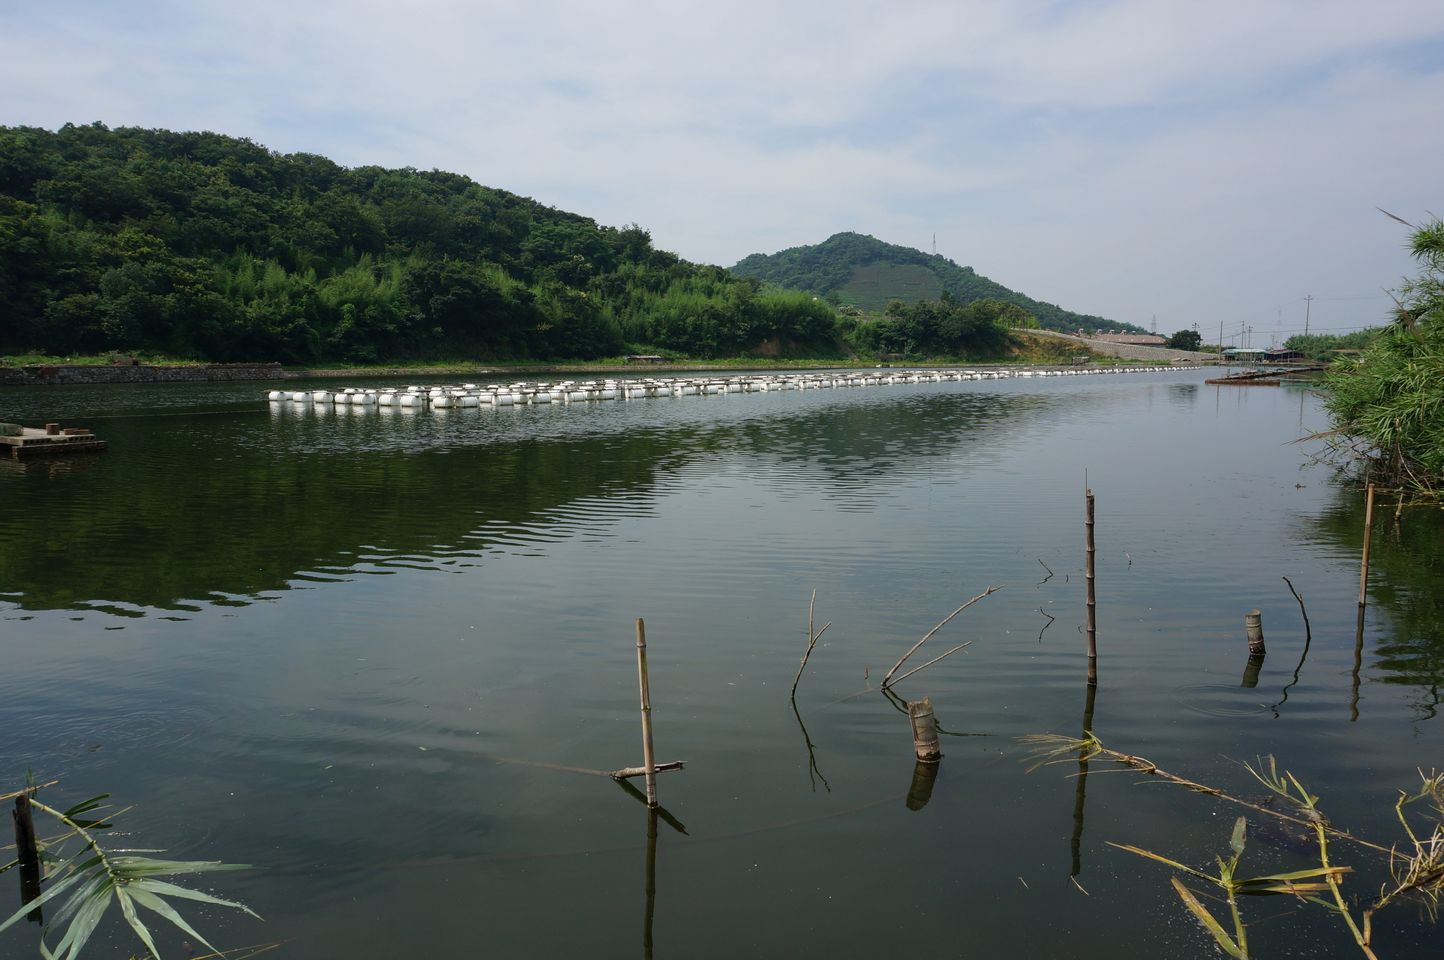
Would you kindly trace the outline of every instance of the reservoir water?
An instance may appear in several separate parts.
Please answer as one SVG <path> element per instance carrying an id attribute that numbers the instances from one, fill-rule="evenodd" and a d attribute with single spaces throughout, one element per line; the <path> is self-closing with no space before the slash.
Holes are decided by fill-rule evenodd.
<path id="1" fill-rule="evenodd" d="M 1176 899 L 1167 868 L 1109 845 L 1135 844 L 1203 869 L 1225 851 L 1238 807 L 1093 761 L 1082 781 L 1075 760 L 1034 769 L 1024 734 L 1079 734 L 1085 709 L 1084 488 L 1097 494 L 1098 676 L 1091 727 L 1106 745 L 1255 801 L 1265 792 L 1240 764 L 1270 754 L 1309 787 L 1333 823 L 1387 845 L 1400 838 L 1392 804 L 1444 757 L 1441 512 L 1380 505 L 1362 644 L 1355 634 L 1363 497 L 1309 462 L 1316 445 L 1292 442 L 1327 425 L 1317 399 L 1302 388 L 1215 388 L 1191 371 L 491 409 L 300 409 L 264 401 L 271 384 L 0 389 L 0 419 L 87 425 L 111 443 L 102 457 L 0 465 L 0 792 L 52 778 L 57 802 L 107 792 L 128 808 L 110 842 L 256 866 L 197 884 L 252 906 L 266 921 L 196 905 L 185 914 L 219 947 L 283 941 L 277 956 L 846 957 L 884 952 L 939 957 L 1214 957 L 1217 948 Z M 887 667 L 948 612 L 991 585 L 1004 587 L 947 624 L 911 664 L 970 639 L 972 645 L 898 685 L 901 698 L 931 697 L 944 732 L 936 782 L 916 785 L 908 719 L 876 688 Z M 1258 957 L 1359 956 L 1340 921 L 1321 907 L 1277 896 L 1243 904 Z M 610 780 L 566 768 L 608 770 L 641 763 L 633 621 L 646 618 L 657 759 L 688 761 L 658 781 L 667 814 L 650 845 L 647 808 Z M 1406 904 L 1376 918 L 1375 950 L 1394 959 L 1440 956 L 1444 932 Z M 1313 866 L 1305 837 L 1253 816 L 1245 872 L 1260 874 Z M 1378 856 L 1341 844 L 1330 855 L 1353 868 L 1345 890 L 1366 899 L 1388 875 Z M 1261 609 L 1269 655 L 1249 686 L 1243 614 Z M 817 626 L 831 622 L 790 701 L 815 589 Z M 34 955 L 35 926 L 0 933 L 0 956 Z M 117 915 L 87 956 L 130 956 Z M 1303 596 L 1312 627 L 1308 648 L 1285 575 Z M 162 930 L 162 955 L 185 955 L 179 932 Z"/>

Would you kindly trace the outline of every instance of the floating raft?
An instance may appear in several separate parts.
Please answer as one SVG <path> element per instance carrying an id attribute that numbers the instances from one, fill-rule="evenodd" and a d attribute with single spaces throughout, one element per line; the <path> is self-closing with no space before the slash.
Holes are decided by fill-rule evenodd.
<path id="1" fill-rule="evenodd" d="M 906 384 L 1163 372 L 1192 368 L 1151 365 L 1146 367 L 1091 369 L 987 370 L 879 370 L 826 373 L 750 375 L 746 376 L 649 378 L 455 385 L 325 389 L 306 391 L 271 390 L 266 395 L 273 407 L 389 407 L 439 409 L 562 404 L 800 390 L 860 388 Z"/>
<path id="2" fill-rule="evenodd" d="M 49 424 L 44 428 L 28 428 L 10 424 L 0 424 L 0 450 L 7 451 L 10 459 L 27 459 L 31 457 L 104 451 L 108 446 L 107 442 L 99 439 L 88 429 L 78 428 L 61 429 L 58 424 Z"/>

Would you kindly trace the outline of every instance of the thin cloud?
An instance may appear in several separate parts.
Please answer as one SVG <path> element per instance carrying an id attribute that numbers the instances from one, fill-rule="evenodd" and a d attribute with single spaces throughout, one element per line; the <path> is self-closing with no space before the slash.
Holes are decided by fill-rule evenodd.
<path id="1" fill-rule="evenodd" d="M 1437 210 L 1442 132 L 1427 122 L 1444 92 L 1444 6 L 1403 0 L 1360 6 L 1335 0 L 1179 4 L 1142 0 L 1091 2 L 734 3 L 418 2 L 96 3 L 13 5 L 0 15 L 0 121 L 55 127 L 69 121 L 217 130 L 282 150 L 321 153 L 348 165 L 440 167 L 611 223 L 641 222 L 661 245 L 692 259 L 723 263 L 853 229 L 925 248 L 936 231 L 941 251 L 1035 297 L 1137 323 L 1165 313 L 1174 329 L 1250 309 L 1266 310 L 1322 281 L 1364 291 L 1393 283 L 1411 267 L 1373 206 Z"/>

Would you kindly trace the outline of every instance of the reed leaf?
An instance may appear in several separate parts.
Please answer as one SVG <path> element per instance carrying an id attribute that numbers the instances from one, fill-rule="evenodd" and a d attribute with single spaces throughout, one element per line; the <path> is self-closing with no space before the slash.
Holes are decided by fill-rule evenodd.
<path id="1" fill-rule="evenodd" d="M 1228 955 L 1239 960 L 1248 960 L 1247 953 L 1228 933 L 1196 897 L 1176 876 L 1170 879 L 1175 890 L 1187 909 L 1194 915 Z"/>

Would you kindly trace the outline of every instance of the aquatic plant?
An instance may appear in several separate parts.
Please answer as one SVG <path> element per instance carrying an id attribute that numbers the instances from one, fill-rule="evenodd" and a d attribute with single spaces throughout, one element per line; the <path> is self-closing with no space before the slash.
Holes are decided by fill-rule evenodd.
<path id="1" fill-rule="evenodd" d="M 1300 780 L 1287 770 L 1281 773 L 1272 755 L 1243 767 L 1281 802 L 1279 807 L 1253 802 L 1162 769 L 1147 759 L 1106 748 L 1090 731 L 1078 738 L 1047 734 L 1022 738 L 1033 745 L 1038 765 L 1070 761 L 1076 756 L 1089 760 L 1101 759 L 1252 810 L 1259 814 L 1302 826 L 1312 833 L 1320 865 L 1302 870 L 1240 879 L 1237 871 L 1246 846 L 1247 818 L 1238 817 L 1230 839 L 1231 857 L 1218 857 L 1216 875 L 1133 845 L 1112 843 L 1114 847 L 1165 864 L 1188 876 L 1222 889 L 1230 910 L 1231 933 L 1176 875 L 1171 882 L 1181 901 L 1230 957 L 1248 960 L 1247 930 L 1239 908 L 1239 896 L 1294 895 L 1336 913 L 1365 957 L 1378 960 L 1372 946 L 1373 918 L 1383 908 L 1408 899 L 1418 904 L 1432 921 L 1437 921 L 1444 892 L 1444 773 L 1420 771 L 1421 785 L 1415 792 L 1401 791 L 1394 809 L 1404 837 L 1389 848 L 1332 826 L 1319 807 L 1320 797 L 1309 792 Z M 1343 878 L 1352 868 L 1332 863 L 1331 842 L 1339 841 L 1387 855 L 1389 878 L 1374 897 L 1363 901 L 1357 920 L 1342 887 Z M 1415 826 L 1408 812 L 1427 806 L 1424 827 Z"/>
<path id="2" fill-rule="evenodd" d="M 39 951 L 44 960 L 75 960 L 113 903 L 118 906 L 127 924 L 153 958 L 161 958 L 151 931 L 142 918 L 142 910 L 155 913 L 218 955 L 222 955 L 178 913 L 170 901 L 185 900 L 233 908 L 258 916 L 245 905 L 166 881 L 160 878 L 244 869 L 248 866 L 210 861 L 172 861 L 145 856 L 163 851 L 148 849 L 107 849 L 96 839 L 95 832 L 109 828 L 122 810 L 106 815 L 108 794 L 101 794 L 59 811 L 35 798 L 41 786 L 34 786 L 0 796 L 0 802 L 17 800 L 17 811 L 36 810 L 54 820 L 63 831 L 57 836 L 35 841 L 35 854 L 44 871 L 42 881 L 46 888 L 0 924 L 1 932 L 28 915 L 38 920 L 46 906 L 57 907 L 40 936 Z M 15 860 L 0 866 L 0 874 L 18 866 L 23 870 L 28 851 L 19 849 Z M 53 948 L 46 943 L 46 935 L 64 928 Z"/>

